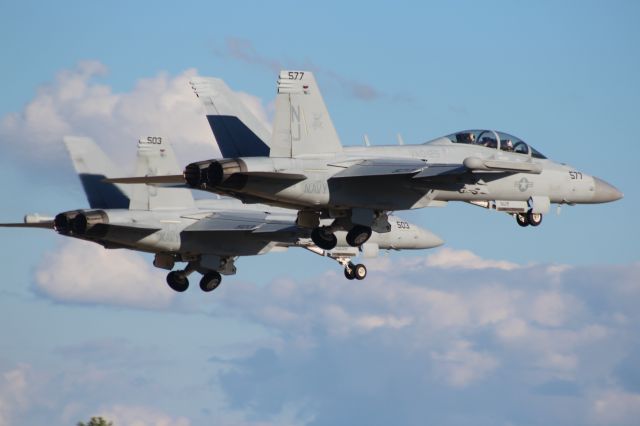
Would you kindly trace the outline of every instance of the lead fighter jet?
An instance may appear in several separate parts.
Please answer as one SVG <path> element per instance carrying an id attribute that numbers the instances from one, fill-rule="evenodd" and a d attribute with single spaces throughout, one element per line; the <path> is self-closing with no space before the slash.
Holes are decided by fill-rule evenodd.
<path id="1" fill-rule="evenodd" d="M 166 281 L 172 289 L 181 293 L 189 287 L 188 275 L 196 271 L 202 274 L 199 287 L 206 293 L 219 287 L 222 275 L 236 274 L 235 260 L 239 257 L 285 250 L 289 247 L 300 247 L 335 260 L 343 265 L 347 279 L 364 279 L 367 272 L 364 264 L 353 264 L 350 260 L 359 254 L 358 250 L 347 245 L 342 234 L 339 246 L 329 251 L 319 249 L 309 240 L 309 231 L 295 224 L 296 211 L 261 205 L 246 206 L 233 198 L 194 200 L 189 189 L 156 188 L 139 185 L 126 187 L 103 182 L 104 178 L 117 175 L 116 168 L 92 140 L 87 138 L 67 137 L 65 143 L 82 183 L 90 205 L 90 209 L 78 209 L 60 213 L 54 217 L 27 215 L 23 223 L 5 223 L 0 226 L 53 229 L 63 236 L 95 242 L 109 249 L 123 248 L 155 254 L 154 267 L 170 270 Z M 421 249 L 435 247 L 442 244 L 442 240 L 428 231 L 395 217 L 392 232 L 385 234 L 375 234 L 364 254 L 370 256 L 376 256 L 378 249 Z M 167 140 L 161 137 L 146 137 L 139 140 L 136 173 L 150 175 L 176 172 L 178 168 L 173 151 Z M 179 262 L 187 262 L 184 269 L 171 270 Z"/>
<path id="2" fill-rule="evenodd" d="M 311 230 L 311 236 L 316 246 L 329 250 L 338 243 L 336 232 L 345 230 L 347 244 L 357 247 L 368 241 L 373 232 L 383 233 L 391 231 L 390 211 L 440 206 L 449 201 L 461 201 L 512 214 L 521 226 L 538 226 L 552 203 L 573 205 L 611 202 L 622 198 L 620 191 L 604 181 L 570 166 L 552 161 L 519 138 L 495 130 L 472 130 L 459 132 L 418 145 L 343 147 L 333 125 L 313 75 L 307 71 L 281 71 L 278 78 L 274 127 L 269 146 L 264 146 L 256 135 L 245 131 L 240 145 L 253 148 L 254 154 L 191 163 L 178 175 L 113 179 L 112 182 L 158 185 L 180 185 L 235 197 L 246 203 L 260 202 L 298 210 L 296 224 Z M 229 128 L 242 128 L 242 123 L 226 116 L 214 117 L 209 123 L 222 134 Z M 214 92 L 207 100 L 215 110 L 220 102 Z"/>

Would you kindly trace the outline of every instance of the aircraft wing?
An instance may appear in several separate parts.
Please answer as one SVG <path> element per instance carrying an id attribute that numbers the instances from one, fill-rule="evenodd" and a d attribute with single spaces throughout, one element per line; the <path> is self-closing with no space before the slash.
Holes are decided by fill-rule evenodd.
<path id="1" fill-rule="evenodd" d="M 53 229 L 54 225 L 53 221 L 46 221 L 48 222 L 28 223 L 0 223 L 0 227 L 6 227 L 27 228 L 34 228 Z"/>
<path id="2" fill-rule="evenodd" d="M 26 214 L 22 223 L 0 223 L 0 227 L 30 228 L 54 229 L 54 221 L 53 217 L 44 217 L 37 214 Z"/>
<path id="3" fill-rule="evenodd" d="M 289 219 L 280 218 L 270 219 L 268 213 L 262 212 L 232 211 L 226 211 L 222 212 L 216 212 L 199 220 L 185 229 L 184 232 L 199 232 L 218 231 L 235 232 L 239 231 L 243 232 L 264 233 L 290 231 L 294 232 L 298 230 L 295 225 L 293 216 Z"/>
<path id="4" fill-rule="evenodd" d="M 427 166 L 427 163 L 421 160 L 406 158 L 382 158 L 378 159 L 368 159 L 348 162 L 336 163 L 330 164 L 333 166 L 342 167 L 345 169 L 332 176 L 332 179 L 336 179 L 357 177 L 378 176 L 403 175 L 412 175 L 418 173 Z"/>
<path id="5" fill-rule="evenodd" d="M 147 176 L 125 177 L 104 179 L 104 182 L 126 184 L 143 184 L 177 188 L 192 188 L 186 185 L 184 175 L 159 175 L 157 176 Z M 292 173 L 272 172 L 257 171 L 253 172 L 237 172 L 232 175 L 242 175 L 250 177 L 260 177 L 270 179 L 288 181 L 300 181 L 306 179 L 305 174 Z"/>
<path id="6" fill-rule="evenodd" d="M 461 163 L 445 164 L 433 164 L 418 159 L 404 158 L 390 158 L 370 159 L 330 164 L 344 169 L 333 176 L 332 179 L 379 176 L 396 176 L 405 175 L 410 176 L 414 179 L 425 179 L 462 174 L 470 172 L 491 172 L 540 174 L 542 170 L 541 166 L 535 163 L 487 159 L 482 159 L 475 157 L 468 157 Z"/>

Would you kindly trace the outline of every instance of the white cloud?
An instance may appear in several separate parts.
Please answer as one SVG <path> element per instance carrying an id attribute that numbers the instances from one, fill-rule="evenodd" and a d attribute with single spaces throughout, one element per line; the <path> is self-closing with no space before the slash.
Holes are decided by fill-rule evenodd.
<path id="1" fill-rule="evenodd" d="M 447 269 L 455 268 L 468 269 L 485 269 L 494 268 L 508 271 L 519 268 L 518 264 L 506 261 L 484 259 L 468 250 L 456 250 L 449 248 L 443 248 L 426 257 L 426 266 L 431 267 Z"/>
<path id="2" fill-rule="evenodd" d="M 592 407 L 592 422 L 596 424 L 609 425 L 637 425 L 640 418 L 640 394 L 626 392 L 619 390 L 609 390 L 602 393 L 593 401 Z"/>
<path id="3" fill-rule="evenodd" d="M 9 149 L 18 157 L 33 161 L 50 163 L 54 160 L 63 160 L 65 156 L 61 141 L 64 135 L 88 136 L 92 138 L 120 163 L 132 164 L 138 138 L 149 135 L 164 136 L 172 142 L 181 161 L 186 162 L 220 155 L 199 100 L 193 93 L 187 81 L 198 74 L 195 69 L 188 69 L 175 76 L 160 72 L 157 76 L 139 79 L 130 92 L 116 92 L 108 85 L 95 81 L 109 72 L 102 63 L 95 61 L 81 61 L 75 68 L 59 72 L 54 81 L 39 88 L 36 95 L 21 111 L 8 114 L 0 119 L 0 138 L 5 149 Z M 238 91 L 239 99 L 270 129 L 266 109 L 259 98 Z"/>
<path id="4" fill-rule="evenodd" d="M 539 323 L 548 326 L 561 326 L 565 320 L 568 310 L 567 296 L 561 294 L 555 291 L 548 291 L 540 293 L 532 302 L 532 318 Z"/>
<path id="5" fill-rule="evenodd" d="M 481 379 L 495 369 L 499 364 L 496 358 L 487 353 L 483 353 L 473 350 L 471 342 L 460 340 L 453 343 L 452 347 L 442 353 L 432 352 L 431 356 L 436 362 L 435 368 L 443 373 L 448 384 L 454 387 L 461 388 L 465 387 Z"/>
<path id="6" fill-rule="evenodd" d="M 166 285 L 164 274 L 153 268 L 139 255 L 127 250 L 107 250 L 96 244 L 77 240 L 66 240 L 56 250 L 45 255 L 35 272 L 35 281 L 38 290 L 54 300 L 62 302 L 81 303 L 91 303 L 155 309 L 167 307 L 175 297 L 175 293 Z"/>
<path id="7" fill-rule="evenodd" d="M 119 426 L 189 426 L 191 423 L 186 417 L 179 417 L 175 418 L 155 408 L 148 407 L 117 404 L 113 406 L 99 410 L 97 415 L 101 416 Z"/>
<path id="8" fill-rule="evenodd" d="M 272 131 L 272 124 L 269 118 L 268 114 L 268 110 L 269 106 L 265 107 L 262 99 L 258 97 L 244 92 L 237 91 L 234 92 L 237 97 L 244 105 L 258 120 L 267 130 Z M 272 100 L 271 106 L 272 104 L 275 109 L 275 105 Z"/>
<path id="9" fill-rule="evenodd" d="M 3 372 L 0 376 L 0 426 L 10 426 L 17 414 L 23 411 L 27 408 L 29 403 L 28 399 L 29 377 L 31 373 L 31 367 L 26 364 L 21 364 L 10 370 Z"/>

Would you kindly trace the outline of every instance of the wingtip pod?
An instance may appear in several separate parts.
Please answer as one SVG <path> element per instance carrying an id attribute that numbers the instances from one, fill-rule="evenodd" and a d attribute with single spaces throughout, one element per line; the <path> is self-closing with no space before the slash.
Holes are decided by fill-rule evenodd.
<path id="1" fill-rule="evenodd" d="M 54 229 L 54 218 L 50 217 L 41 216 L 36 213 L 34 214 L 27 214 L 25 215 L 22 223 L 0 223 L 0 227 L 21 228 L 35 228 Z"/>
<path id="2" fill-rule="evenodd" d="M 41 216 L 40 214 L 36 213 L 29 213 L 31 214 L 26 214 L 24 217 L 24 223 L 27 224 L 38 224 L 52 222 L 54 218 L 53 217 L 45 216 Z"/>

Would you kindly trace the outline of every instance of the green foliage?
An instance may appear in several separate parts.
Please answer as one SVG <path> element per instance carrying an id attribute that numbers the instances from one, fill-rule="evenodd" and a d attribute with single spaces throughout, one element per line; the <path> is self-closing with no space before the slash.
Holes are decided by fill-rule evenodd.
<path id="1" fill-rule="evenodd" d="M 77 423 L 77 426 L 113 426 L 113 422 L 108 421 L 105 419 L 101 417 L 92 417 L 88 423 L 80 422 Z"/>

